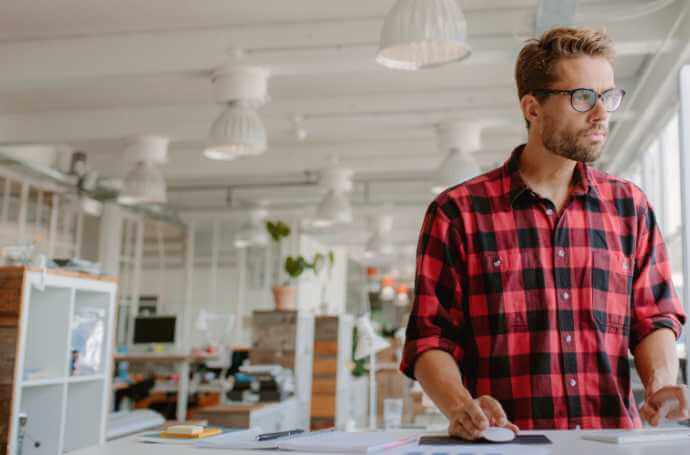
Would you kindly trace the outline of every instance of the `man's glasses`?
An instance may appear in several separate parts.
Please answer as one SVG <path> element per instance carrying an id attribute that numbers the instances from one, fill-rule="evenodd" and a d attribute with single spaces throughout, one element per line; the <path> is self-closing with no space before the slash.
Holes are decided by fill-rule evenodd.
<path id="1" fill-rule="evenodd" d="M 545 96 L 557 94 L 566 95 L 570 95 L 570 103 L 574 110 L 584 113 L 589 111 L 594 108 L 599 98 L 601 98 L 607 112 L 615 112 L 620 106 L 626 91 L 620 88 L 612 88 L 607 90 L 600 94 L 593 89 L 585 88 L 578 88 L 571 90 L 555 90 L 543 89 L 532 91 L 536 95 L 540 95 Z"/>

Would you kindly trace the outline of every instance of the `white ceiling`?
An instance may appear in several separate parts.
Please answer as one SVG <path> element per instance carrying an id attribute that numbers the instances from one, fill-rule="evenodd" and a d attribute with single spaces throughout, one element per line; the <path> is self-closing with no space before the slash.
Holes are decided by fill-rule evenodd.
<path id="1" fill-rule="evenodd" d="M 181 208 L 222 208 L 229 185 L 309 180 L 304 174 L 322 168 L 333 153 L 363 181 L 389 179 L 386 190 L 369 188 L 368 198 L 355 194 L 361 204 L 388 199 L 405 204 L 411 238 L 431 197 L 427 183 L 445 155 L 436 149 L 432 127 L 442 121 L 478 121 L 485 125 L 482 148 L 475 155 L 485 169 L 499 163 L 525 138 L 513 82 L 513 63 L 522 41 L 533 34 L 538 0 L 460 0 L 467 19 L 472 57 L 460 63 L 421 72 L 397 72 L 377 66 L 373 60 L 382 21 L 393 0 L 149 0 L 38 0 L 0 2 L 0 144 L 45 143 L 64 144 L 88 151 L 90 164 L 109 176 L 123 175 L 123 139 L 134 134 L 155 133 L 171 137 L 170 161 L 163 169 L 170 186 L 171 203 Z M 214 103 L 210 72 L 232 58 L 234 48 L 244 48 L 246 63 L 270 67 L 269 102 L 260 112 L 269 132 L 269 149 L 264 156 L 232 162 L 213 162 L 200 157 L 205 137 L 220 108 Z M 579 23 L 608 29 L 618 45 L 617 82 L 630 93 L 641 88 L 639 81 L 668 39 L 676 37 L 673 26 L 685 10 L 688 1 L 632 0 L 579 0 L 577 12 Z M 278 205 L 318 198 L 319 192 L 310 187 L 307 196 L 297 188 L 243 188 L 234 198 L 261 198 Z M 300 114 L 309 137 L 303 143 L 296 140 L 291 118 Z M 638 113 L 633 104 L 614 118 L 632 128 Z M 639 17 L 626 17 L 651 5 L 666 6 Z M 677 49 L 665 47 L 665 52 L 685 52 L 686 44 Z M 609 147 L 607 161 L 617 150 Z"/>

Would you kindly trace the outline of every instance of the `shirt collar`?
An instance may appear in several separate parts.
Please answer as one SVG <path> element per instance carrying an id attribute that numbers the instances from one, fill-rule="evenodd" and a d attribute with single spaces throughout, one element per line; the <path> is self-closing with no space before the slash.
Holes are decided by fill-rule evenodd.
<path id="1" fill-rule="evenodd" d="M 503 165 L 503 191 L 512 207 L 518 199 L 525 194 L 532 194 L 531 190 L 521 177 L 519 170 L 520 157 L 524 149 L 526 144 L 522 144 L 514 149 L 510 157 Z M 586 195 L 599 199 L 599 193 L 594 176 L 593 177 L 591 166 L 582 162 L 578 162 L 575 169 L 572 183 L 574 187 L 571 194 L 575 196 Z"/>

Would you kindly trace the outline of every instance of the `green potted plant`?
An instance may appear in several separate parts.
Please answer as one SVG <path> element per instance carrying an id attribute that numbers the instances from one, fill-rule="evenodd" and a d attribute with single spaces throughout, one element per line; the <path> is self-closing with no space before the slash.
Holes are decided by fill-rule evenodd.
<path id="1" fill-rule="evenodd" d="M 283 269 L 289 278 L 281 283 L 279 279 L 279 273 L 274 273 L 274 285 L 272 289 L 276 310 L 291 310 L 295 308 L 294 300 L 295 294 L 295 288 L 290 284 L 296 280 L 307 270 L 312 270 L 316 275 L 321 268 L 326 258 L 321 253 L 317 253 L 310 262 L 302 256 L 287 256 L 283 262 Z M 277 250 L 276 258 L 280 256 L 280 246 L 282 239 L 290 235 L 290 227 L 281 221 L 266 221 L 266 229 L 273 240 Z"/>

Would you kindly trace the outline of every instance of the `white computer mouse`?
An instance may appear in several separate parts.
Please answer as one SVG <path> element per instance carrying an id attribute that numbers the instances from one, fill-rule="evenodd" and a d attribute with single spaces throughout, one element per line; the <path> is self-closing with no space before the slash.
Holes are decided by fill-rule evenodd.
<path id="1" fill-rule="evenodd" d="M 498 427 L 492 426 L 483 431 L 481 436 L 485 439 L 492 442 L 509 442 L 515 439 L 515 433 L 511 430 L 507 428 Z"/>

